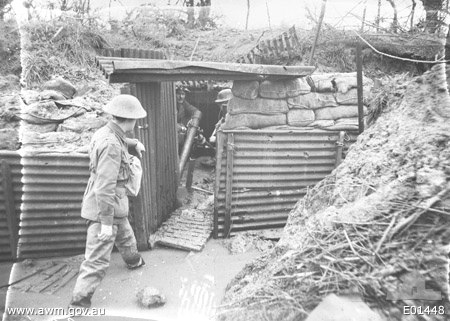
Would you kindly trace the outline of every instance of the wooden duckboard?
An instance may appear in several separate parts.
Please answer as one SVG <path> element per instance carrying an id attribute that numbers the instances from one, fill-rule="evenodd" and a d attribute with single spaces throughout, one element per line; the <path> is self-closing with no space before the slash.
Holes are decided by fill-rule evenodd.
<path id="1" fill-rule="evenodd" d="M 150 237 L 150 242 L 152 247 L 155 244 L 176 248 L 189 251 L 201 251 L 204 247 L 213 230 L 213 217 L 209 210 L 191 209 L 182 209 L 174 212 L 170 218 L 165 222 L 162 225 L 155 234 Z"/>

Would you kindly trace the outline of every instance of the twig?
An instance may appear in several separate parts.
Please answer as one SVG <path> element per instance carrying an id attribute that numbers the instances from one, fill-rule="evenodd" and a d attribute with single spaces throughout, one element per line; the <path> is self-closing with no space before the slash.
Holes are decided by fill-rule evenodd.
<path id="1" fill-rule="evenodd" d="M 371 263 L 366 259 L 359 254 L 354 248 L 351 241 L 348 236 L 348 235 L 345 229 L 343 231 L 349 245 L 353 253 L 359 257 L 359 258 L 372 267 L 374 267 L 372 263 Z"/>
<path id="2" fill-rule="evenodd" d="M 197 39 L 194 47 L 189 60 L 192 61 L 193 57 L 198 45 L 200 38 L 199 36 Z"/>
<path id="3" fill-rule="evenodd" d="M 415 221 L 423 214 L 429 210 L 436 202 L 440 201 L 443 196 L 450 192 L 450 185 L 447 185 L 447 187 L 433 197 L 429 198 L 425 203 L 424 206 L 420 206 L 422 209 L 402 221 L 393 228 L 392 232 L 391 237 L 405 227 L 414 224 Z"/>
<path id="4" fill-rule="evenodd" d="M 382 237 L 378 243 L 376 248 L 374 252 L 376 253 L 374 254 L 378 254 L 379 251 L 386 238 L 394 225 L 397 217 L 397 215 L 394 215 L 389 225 L 384 232 Z"/>
<path id="5" fill-rule="evenodd" d="M 400 57 L 392 55 L 382 52 L 378 50 L 374 47 L 367 41 L 355 31 L 353 31 L 356 35 L 359 38 L 368 46 L 374 51 L 379 54 L 382 55 L 395 59 L 405 61 L 420 63 L 431 63 L 429 64 L 438 63 L 446 63 L 450 61 L 448 60 L 442 59 L 432 61 L 426 60 L 420 60 L 405 58 Z"/>

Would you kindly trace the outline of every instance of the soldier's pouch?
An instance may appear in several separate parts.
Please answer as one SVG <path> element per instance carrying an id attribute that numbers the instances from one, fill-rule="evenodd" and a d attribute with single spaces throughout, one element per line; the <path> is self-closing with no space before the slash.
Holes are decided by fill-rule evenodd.
<path id="1" fill-rule="evenodd" d="M 115 192 L 116 203 L 114 207 L 114 216 L 117 217 L 123 217 L 128 215 L 128 211 L 129 207 L 128 198 L 126 194 L 126 190 L 123 186 L 120 186 L 116 187 Z"/>
<path id="2" fill-rule="evenodd" d="M 142 174 L 142 168 L 140 160 L 137 157 L 130 155 L 130 163 L 129 161 L 130 174 L 125 186 L 126 191 L 128 196 L 137 196 L 139 192 L 141 184 Z"/>

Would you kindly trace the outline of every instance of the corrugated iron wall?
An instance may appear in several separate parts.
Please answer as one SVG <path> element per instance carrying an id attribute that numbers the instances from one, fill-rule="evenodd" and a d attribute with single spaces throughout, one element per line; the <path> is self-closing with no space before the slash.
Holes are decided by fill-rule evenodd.
<path id="1" fill-rule="evenodd" d="M 4 166 L 0 166 L 0 261 L 11 261 L 16 257 L 17 237 L 18 225 L 20 214 L 20 210 L 22 194 L 22 166 L 20 162 L 20 154 L 14 151 L 0 151 L 0 165 L 4 162 L 7 164 L 7 169 L 9 173 L 4 173 Z M 12 214 L 8 210 L 8 197 L 10 203 L 11 201 L 15 204 L 11 204 Z M 4 178 L 9 176 L 9 182 Z M 12 189 L 9 188 L 12 184 Z"/>
<path id="2" fill-rule="evenodd" d="M 178 182 L 178 159 L 176 121 L 176 107 L 175 88 L 174 83 L 168 82 L 161 82 L 161 93 L 159 106 L 156 116 L 157 122 L 156 127 L 157 171 L 158 176 L 157 179 L 158 184 L 157 188 L 158 212 L 158 227 L 169 217 L 169 215 L 174 209 L 176 205 Z"/>
<path id="3" fill-rule="evenodd" d="M 305 195 L 307 188 L 316 184 L 332 171 L 336 165 L 339 136 L 339 132 L 334 132 L 317 130 L 311 131 L 278 131 L 234 130 L 219 132 L 218 141 L 215 192 L 215 204 L 214 237 L 227 237 L 235 232 L 258 229 L 280 228 L 285 225 L 289 213 L 299 199 Z M 344 152 L 352 142 L 356 141 L 356 134 L 350 134 L 344 142 Z"/>
<path id="4" fill-rule="evenodd" d="M 79 254 L 84 252 L 86 233 L 85 221 L 80 216 L 82 199 L 89 176 L 89 159 L 87 155 L 59 154 L 40 154 L 36 155 L 26 155 L 22 156 L 23 172 L 23 195 L 18 247 L 18 258 L 44 257 Z"/>
<path id="5" fill-rule="evenodd" d="M 144 175 L 140 195 L 133 202 L 132 224 L 135 232 L 139 248 L 144 249 L 147 244 L 148 236 L 155 231 L 174 209 L 176 202 L 178 158 L 176 139 L 176 121 L 175 88 L 173 82 L 135 83 L 130 88 L 130 93 L 138 98 L 148 113 L 146 118 L 138 120 L 134 135 L 145 145 L 147 150 L 142 159 Z M 123 49 L 116 49 L 108 48 L 98 53 L 105 56 L 129 58 L 165 59 L 164 52 L 155 50 Z"/>

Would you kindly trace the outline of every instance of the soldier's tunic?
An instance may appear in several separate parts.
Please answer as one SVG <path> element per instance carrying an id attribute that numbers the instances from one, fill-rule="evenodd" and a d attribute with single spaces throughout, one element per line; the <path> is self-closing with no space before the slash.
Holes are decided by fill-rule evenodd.
<path id="1" fill-rule="evenodd" d="M 73 293 L 71 305 L 89 307 L 91 298 L 104 276 L 109 265 L 112 250 L 115 243 L 125 263 L 133 265 L 140 261 L 140 256 L 137 251 L 136 240 L 128 219 L 128 199 L 124 185 L 130 176 L 129 157 L 125 133 L 115 122 L 110 122 L 94 134 L 90 144 L 90 178 L 83 199 L 81 216 L 86 219 L 88 226 L 85 255 L 85 259 L 81 265 L 79 275 Z M 101 232 L 101 224 L 108 225 L 113 225 L 113 234 L 109 241 L 100 241 L 97 236 Z"/>

